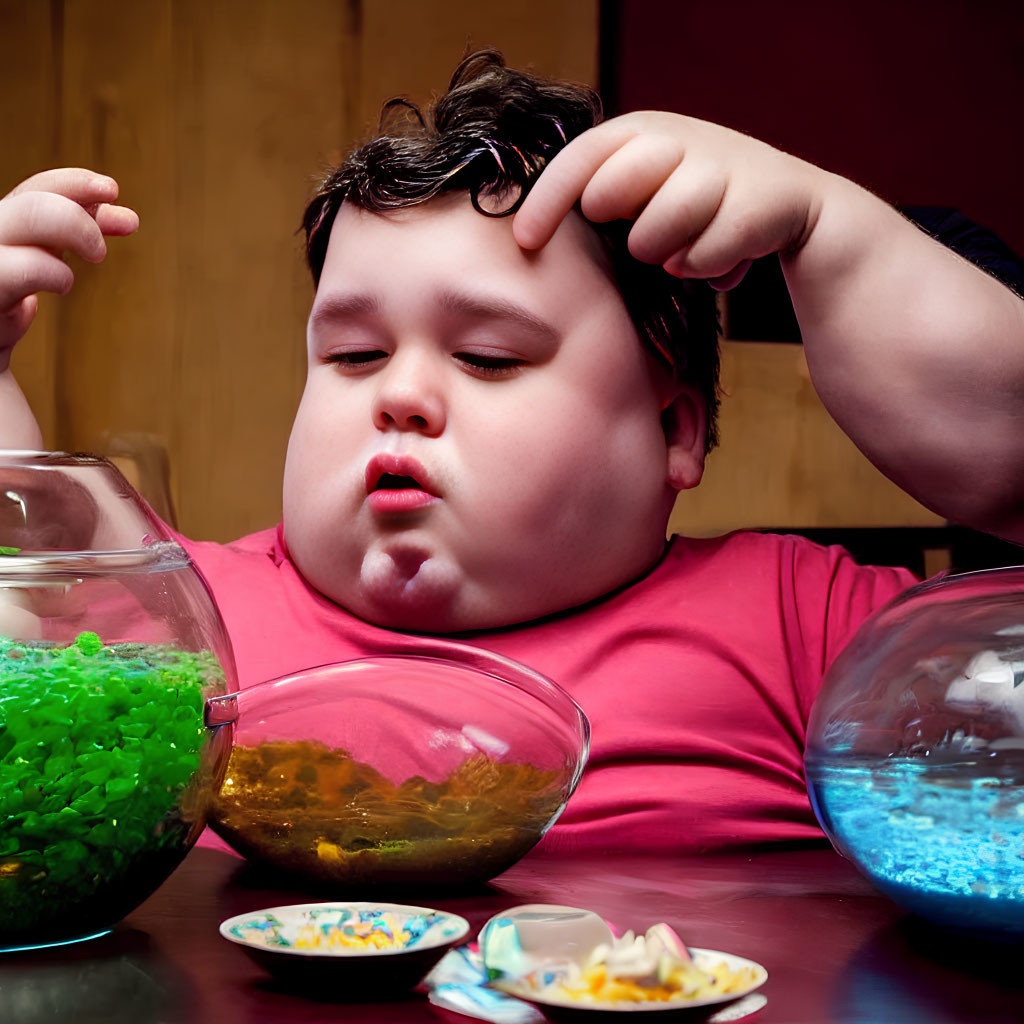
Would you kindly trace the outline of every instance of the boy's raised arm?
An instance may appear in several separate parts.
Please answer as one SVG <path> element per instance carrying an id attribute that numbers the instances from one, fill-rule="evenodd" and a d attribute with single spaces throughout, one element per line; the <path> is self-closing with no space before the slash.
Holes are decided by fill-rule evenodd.
<path id="1" fill-rule="evenodd" d="M 79 167 L 45 171 L 24 181 L 0 201 L 0 448 L 40 448 L 43 444 L 36 420 L 10 371 L 11 351 L 28 329 L 38 310 L 37 292 L 48 291 L 65 294 L 73 284 L 74 274 L 62 255 L 71 251 L 86 261 L 100 263 L 106 254 L 105 235 L 129 235 L 138 227 L 138 216 L 128 208 L 112 205 L 119 190 L 114 179 Z"/>
<path id="2" fill-rule="evenodd" d="M 849 181 L 729 129 L 676 114 L 641 112 L 610 120 L 579 137 L 554 158 L 516 216 L 515 235 L 525 248 L 542 246 L 576 201 L 591 220 L 634 219 L 629 248 L 639 260 L 662 265 L 676 276 L 706 278 L 724 289 L 740 281 L 751 259 L 779 251 L 803 336 L 812 380 L 831 414 L 862 450 L 886 474 L 916 498 L 946 518 L 1024 542 L 1024 302 L 1009 289 L 923 233 L 884 202 Z"/>

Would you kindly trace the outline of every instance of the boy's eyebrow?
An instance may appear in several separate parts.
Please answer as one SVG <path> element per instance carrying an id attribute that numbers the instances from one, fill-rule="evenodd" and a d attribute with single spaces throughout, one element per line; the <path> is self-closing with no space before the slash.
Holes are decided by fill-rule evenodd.
<path id="1" fill-rule="evenodd" d="M 511 323 L 542 340 L 552 342 L 557 341 L 560 335 L 555 327 L 522 306 L 501 298 L 475 296 L 460 292 L 447 290 L 440 293 L 438 300 L 439 307 L 445 313 L 488 320 L 500 320 Z M 341 295 L 328 296 L 316 302 L 310 316 L 310 326 L 314 329 L 326 324 L 364 315 L 378 314 L 382 307 L 378 299 L 368 294 Z"/>
<path id="2" fill-rule="evenodd" d="M 310 316 L 310 326 L 315 328 L 323 324 L 346 319 L 355 316 L 377 313 L 380 309 L 380 302 L 373 296 L 362 294 L 329 296 L 316 302 Z"/>
<path id="3" fill-rule="evenodd" d="M 559 332 L 554 326 L 518 304 L 498 298 L 476 296 L 454 291 L 444 291 L 439 298 L 440 306 L 447 313 L 486 319 L 507 321 L 543 340 L 556 341 L 559 337 Z"/>

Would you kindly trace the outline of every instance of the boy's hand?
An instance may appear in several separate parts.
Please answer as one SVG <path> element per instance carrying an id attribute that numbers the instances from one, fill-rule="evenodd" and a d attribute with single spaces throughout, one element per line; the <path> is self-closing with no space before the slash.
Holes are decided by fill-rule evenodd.
<path id="1" fill-rule="evenodd" d="M 115 179 L 80 168 L 44 171 L 25 180 L 0 201 L 0 371 L 6 370 L 14 344 L 25 334 L 35 315 L 39 290 L 65 294 L 71 287 L 75 276 L 63 257 L 68 251 L 90 262 L 99 263 L 106 254 L 105 235 L 120 236 L 131 234 L 138 226 L 138 216 L 129 208 L 113 205 L 119 191 Z"/>
<path id="2" fill-rule="evenodd" d="M 606 121 L 574 140 L 550 162 L 514 219 L 514 234 L 520 245 L 532 250 L 545 244 L 577 200 L 589 221 L 636 220 L 628 238 L 631 253 L 642 262 L 662 265 L 675 276 L 707 279 L 723 290 L 739 282 L 752 259 L 774 252 L 798 249 L 807 237 L 819 212 L 819 190 L 829 174 L 807 163 L 735 131 L 683 115 L 660 112 L 636 112 Z"/>

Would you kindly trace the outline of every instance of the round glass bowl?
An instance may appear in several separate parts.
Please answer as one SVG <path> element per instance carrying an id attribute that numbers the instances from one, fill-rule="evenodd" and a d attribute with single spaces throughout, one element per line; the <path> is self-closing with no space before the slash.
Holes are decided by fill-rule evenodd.
<path id="1" fill-rule="evenodd" d="M 886 894 L 910 909 L 941 924 L 998 937 L 1024 937 L 1024 568 L 1008 568 L 948 577 L 914 587 L 867 621 L 830 669 L 809 721 L 805 767 L 814 810 L 834 845 Z"/>
<path id="2" fill-rule="evenodd" d="M 206 729 L 204 701 L 236 689 L 233 659 L 224 629 L 209 592 L 187 556 L 117 470 L 102 458 L 54 453 L 0 452 L 0 950 L 75 941 L 105 932 L 147 897 L 181 860 L 203 828 L 207 804 L 225 769 L 230 748 L 230 729 Z"/>
<path id="3" fill-rule="evenodd" d="M 236 721 L 235 743 L 225 781 L 211 811 L 211 827 L 245 857 L 307 883 L 357 887 L 387 883 L 470 883 L 488 880 L 508 868 L 534 846 L 559 816 L 581 776 L 589 750 L 589 722 L 574 701 L 553 682 L 513 661 L 459 644 L 423 640 L 423 655 L 386 655 L 322 666 L 249 688 L 209 703 L 211 722 Z"/>

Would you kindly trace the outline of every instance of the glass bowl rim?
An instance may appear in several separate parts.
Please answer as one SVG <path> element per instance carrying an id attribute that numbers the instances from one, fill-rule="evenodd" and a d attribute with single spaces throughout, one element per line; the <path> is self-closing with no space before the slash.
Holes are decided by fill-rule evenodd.
<path id="1" fill-rule="evenodd" d="M 50 576 L 84 575 L 91 576 L 113 573 L 129 573 L 154 567 L 169 571 L 193 566 L 190 556 L 177 541 L 155 539 L 151 544 L 137 548 L 102 550 L 76 550 L 32 551 L 25 554 L 0 555 L 0 582 L 6 577 L 29 577 L 43 580 Z"/>
<path id="2" fill-rule="evenodd" d="M 364 654 L 357 657 L 310 666 L 247 686 L 235 692 L 207 699 L 207 724 L 236 720 L 240 712 L 238 702 L 246 702 L 246 695 L 258 691 L 266 693 L 275 686 L 286 686 L 294 682 L 308 682 L 324 671 L 385 660 L 413 661 L 456 665 L 461 668 L 479 671 L 517 689 L 538 700 L 556 714 L 560 722 L 573 728 L 579 739 L 580 755 L 578 760 L 577 777 L 589 760 L 592 729 L 588 716 L 571 694 L 551 678 L 524 663 L 490 650 L 440 638 L 418 638 L 425 646 L 415 650 L 398 650 Z M 504 667 L 510 669 L 512 677 L 501 672 Z M 475 661 L 482 661 L 487 667 L 478 666 Z"/>
<path id="3" fill-rule="evenodd" d="M 120 472 L 112 461 L 99 454 L 87 452 L 69 452 L 60 450 L 0 448 L 0 463 L 22 461 L 31 464 L 45 463 L 45 467 L 68 465 L 92 465 L 110 468 L 120 475 Z"/>
<path id="4" fill-rule="evenodd" d="M 954 588 L 961 584 L 1009 572 L 1020 575 L 1022 583 L 1021 591 L 1024 595 L 1024 563 L 1021 564 L 983 568 L 956 573 L 948 573 L 932 577 L 915 584 L 896 596 L 887 607 L 892 607 L 914 599 L 918 596 L 942 589 Z"/>

